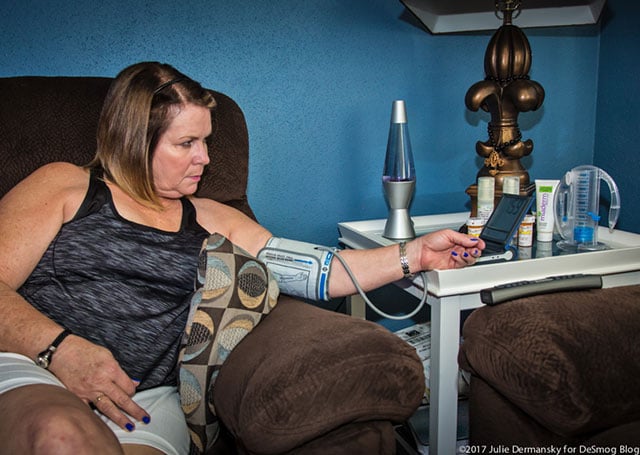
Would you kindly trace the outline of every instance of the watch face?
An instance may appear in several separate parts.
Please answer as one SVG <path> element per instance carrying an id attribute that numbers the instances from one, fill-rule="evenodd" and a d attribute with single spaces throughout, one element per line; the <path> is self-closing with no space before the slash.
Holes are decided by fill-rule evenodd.
<path id="1" fill-rule="evenodd" d="M 36 361 L 37 365 L 45 369 L 47 369 L 49 365 L 50 352 L 47 351 L 47 352 L 39 354 Z"/>

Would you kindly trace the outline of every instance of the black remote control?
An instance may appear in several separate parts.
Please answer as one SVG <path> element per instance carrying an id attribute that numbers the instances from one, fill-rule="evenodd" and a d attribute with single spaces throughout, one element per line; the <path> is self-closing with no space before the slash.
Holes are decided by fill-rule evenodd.
<path id="1" fill-rule="evenodd" d="M 530 296 L 555 292 L 602 288 L 602 279 L 601 275 L 573 274 L 575 275 L 554 276 L 536 280 L 528 281 L 520 281 L 497 286 L 480 291 L 481 301 L 488 305 L 496 305 L 507 301 Z"/>

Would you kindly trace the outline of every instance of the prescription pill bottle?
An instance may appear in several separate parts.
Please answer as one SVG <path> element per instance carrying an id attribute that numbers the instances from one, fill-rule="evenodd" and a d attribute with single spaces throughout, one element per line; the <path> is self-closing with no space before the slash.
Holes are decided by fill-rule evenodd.
<path id="1" fill-rule="evenodd" d="M 486 222 L 488 220 L 494 209 L 495 181 L 495 177 L 479 177 L 477 180 L 477 186 L 478 190 L 477 197 L 477 216 L 481 218 Z"/>
<path id="2" fill-rule="evenodd" d="M 517 176 L 505 176 L 503 179 L 503 194 L 512 194 L 519 195 L 519 186 L 520 178 Z"/>
<path id="3" fill-rule="evenodd" d="M 535 220 L 535 216 L 530 214 L 526 214 L 519 228 L 518 233 L 518 247 L 531 247 L 533 242 L 533 229 Z"/>
<path id="4" fill-rule="evenodd" d="M 468 235 L 475 237 L 479 237 L 481 233 L 485 223 L 484 219 L 480 217 L 471 217 L 466 221 L 467 231 Z"/>

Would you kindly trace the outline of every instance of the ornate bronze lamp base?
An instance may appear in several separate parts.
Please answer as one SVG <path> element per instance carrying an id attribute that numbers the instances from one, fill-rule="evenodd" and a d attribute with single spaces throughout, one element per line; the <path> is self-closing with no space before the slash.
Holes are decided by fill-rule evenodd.
<path id="1" fill-rule="evenodd" d="M 513 12 L 520 7 L 520 0 L 498 0 L 495 9 L 503 13 L 503 24 L 492 37 L 486 50 L 484 59 L 485 79 L 470 87 L 465 98 L 466 107 L 474 112 L 481 108 L 492 115 L 488 127 L 488 140 L 476 142 L 476 151 L 484 160 L 484 165 L 476 176 L 492 176 L 496 179 L 495 196 L 495 204 L 501 199 L 504 176 L 518 176 L 520 181 L 520 194 L 529 195 L 534 191 L 535 185 L 530 182 L 528 173 L 520 162 L 521 158 L 530 154 L 533 150 L 533 143 L 530 139 L 523 141 L 517 121 L 520 112 L 537 110 L 543 103 L 545 94 L 542 86 L 535 81 L 531 81 L 528 74 L 531 66 L 531 50 L 528 40 L 522 30 L 512 24 Z M 473 183 L 465 191 L 471 198 L 471 216 L 477 216 L 477 184 Z"/>

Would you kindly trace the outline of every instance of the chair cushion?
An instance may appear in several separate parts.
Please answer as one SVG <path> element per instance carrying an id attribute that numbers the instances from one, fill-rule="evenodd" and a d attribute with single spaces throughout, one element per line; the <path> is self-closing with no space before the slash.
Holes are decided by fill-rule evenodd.
<path id="1" fill-rule="evenodd" d="M 404 421 L 419 407 L 424 390 L 423 367 L 414 349 L 388 330 L 377 324 L 321 309 L 312 305 L 281 296 L 277 306 L 231 353 L 219 373 L 214 394 L 214 403 L 219 417 L 237 439 L 239 445 L 250 453 L 270 454 L 283 453 L 324 435 L 344 424 L 380 420 Z"/>
<path id="2" fill-rule="evenodd" d="M 467 318 L 463 330 L 463 342 L 459 357 L 461 367 L 480 377 L 498 392 L 545 427 L 558 434 L 572 436 L 599 431 L 640 418 L 640 295 L 640 285 L 606 289 L 549 294 L 520 299 L 492 307 L 484 307 L 475 311 Z"/>

